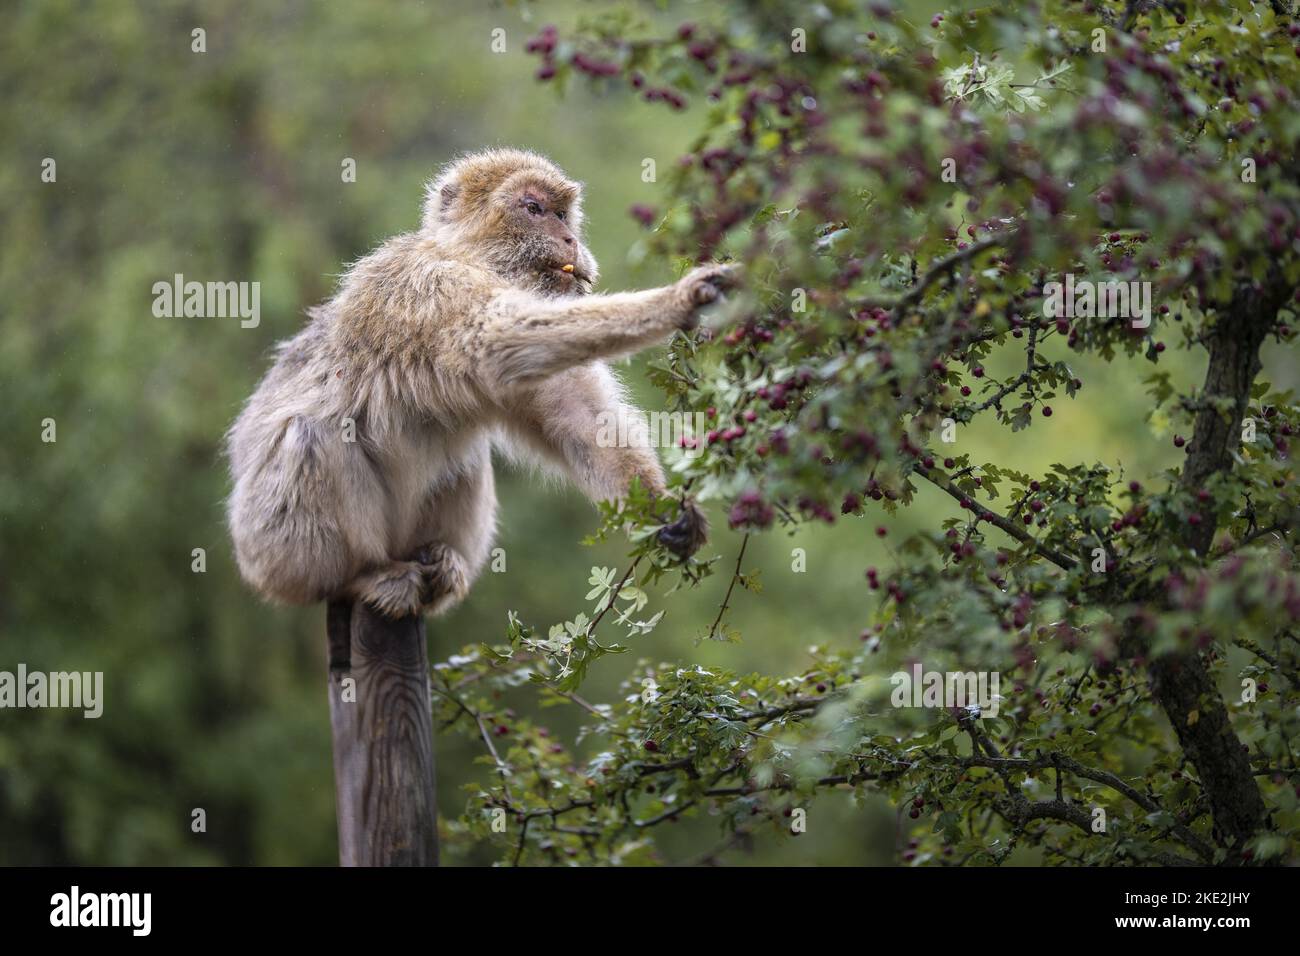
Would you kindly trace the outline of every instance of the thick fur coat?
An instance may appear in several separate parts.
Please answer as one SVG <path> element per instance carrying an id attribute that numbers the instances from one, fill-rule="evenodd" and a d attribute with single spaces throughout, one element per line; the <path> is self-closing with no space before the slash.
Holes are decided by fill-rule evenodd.
<path id="1" fill-rule="evenodd" d="M 485 562 L 494 536 L 496 507 L 491 455 L 494 445 L 541 458 L 559 467 L 594 500 L 617 498 L 636 477 L 656 495 L 664 491 L 664 476 L 650 447 L 600 447 L 600 413 L 637 416 L 605 361 L 636 352 L 694 324 L 697 309 L 716 298 L 728 275 L 722 266 L 699 267 L 674 285 L 640 292 L 592 295 L 597 265 L 581 241 L 581 187 L 545 158 L 520 150 L 490 150 L 460 158 L 429 184 L 419 231 L 394 237 L 347 269 L 332 300 L 311 310 L 308 326 L 277 348 L 276 360 L 229 431 L 227 447 L 234 487 L 228 502 L 229 525 L 241 574 L 258 592 L 275 601 L 306 603 L 341 597 L 366 601 L 391 617 L 445 609 L 463 598 Z"/>

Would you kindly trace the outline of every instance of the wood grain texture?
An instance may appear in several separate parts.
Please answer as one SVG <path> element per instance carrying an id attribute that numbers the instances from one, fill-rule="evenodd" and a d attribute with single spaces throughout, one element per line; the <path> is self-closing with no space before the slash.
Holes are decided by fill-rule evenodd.
<path id="1" fill-rule="evenodd" d="M 412 617 L 396 621 L 387 620 L 363 604 L 336 600 L 328 606 L 327 623 L 330 651 L 329 692 L 337 802 L 340 862 L 344 866 L 437 866 L 437 837 L 432 723 L 426 640 L 423 617 Z M 355 681 L 354 694 L 347 691 L 347 678 Z"/>

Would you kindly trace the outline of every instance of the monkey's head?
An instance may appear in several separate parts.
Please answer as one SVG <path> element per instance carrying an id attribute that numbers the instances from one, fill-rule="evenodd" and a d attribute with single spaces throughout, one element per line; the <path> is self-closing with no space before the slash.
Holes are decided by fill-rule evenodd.
<path id="1" fill-rule="evenodd" d="M 598 273 L 597 263 L 582 241 L 582 187 L 549 160 L 532 152 L 510 149 L 492 149 L 466 155 L 450 164 L 427 185 L 421 231 L 478 260 L 520 286 L 555 295 L 589 294 Z"/>

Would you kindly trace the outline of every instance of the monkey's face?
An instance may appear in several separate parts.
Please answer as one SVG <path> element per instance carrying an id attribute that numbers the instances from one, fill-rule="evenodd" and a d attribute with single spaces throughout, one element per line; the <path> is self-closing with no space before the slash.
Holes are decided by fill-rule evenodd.
<path id="1" fill-rule="evenodd" d="M 507 241 L 506 271 L 520 283 L 548 295 L 565 296 L 590 293 L 597 274 L 597 264 L 574 230 L 578 216 L 573 215 L 575 203 L 564 195 L 554 193 L 538 185 L 530 184 L 510 191 L 503 199 L 508 206 L 504 209 Z"/>

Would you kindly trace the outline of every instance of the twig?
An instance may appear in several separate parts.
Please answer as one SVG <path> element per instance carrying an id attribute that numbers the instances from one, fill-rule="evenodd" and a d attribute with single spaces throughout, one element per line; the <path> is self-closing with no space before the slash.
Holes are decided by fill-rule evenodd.
<path id="1" fill-rule="evenodd" d="M 740 570 L 750 534 L 746 533 L 743 538 L 732 577 L 720 608 L 708 634 L 708 639 L 714 639 L 718 628 L 727 609 L 736 583 L 742 574 Z"/>
<path id="2" fill-rule="evenodd" d="M 507 779 L 511 768 L 499 755 L 492 741 L 489 733 L 483 721 L 478 713 L 467 705 L 456 695 L 449 690 L 441 689 L 430 684 L 431 690 L 451 701 L 474 720 L 478 728 L 480 735 L 502 778 L 502 788 L 508 802 L 513 803 Z"/>
<path id="3" fill-rule="evenodd" d="M 640 556 L 633 561 L 617 584 L 612 590 L 608 601 L 588 627 L 586 635 L 589 639 L 594 636 L 595 630 L 600 622 L 616 602 L 623 587 L 639 564 Z"/>
<path id="4" fill-rule="evenodd" d="M 916 280 L 912 286 L 896 298 L 886 300 L 864 299 L 854 303 L 859 307 L 879 307 L 888 309 L 896 319 L 909 307 L 919 302 L 930 286 L 956 266 L 968 261 L 986 250 L 1002 244 L 1014 233 L 1015 228 L 1001 230 L 997 233 L 975 242 L 934 262 L 927 271 Z"/>
<path id="5" fill-rule="evenodd" d="M 824 702 L 826 698 L 801 698 L 785 705 L 778 705 L 759 711 L 745 713 L 740 715 L 741 720 L 760 720 L 760 725 L 787 714 L 816 709 Z"/>
<path id="6" fill-rule="evenodd" d="M 1007 518 L 992 511 L 977 502 L 969 495 L 963 492 L 951 482 L 931 475 L 929 470 L 918 464 L 913 466 L 914 472 L 946 492 L 952 497 L 960 502 L 965 502 L 972 511 L 982 519 L 987 521 L 1022 543 L 1030 545 L 1042 556 L 1066 571 L 1072 570 L 1078 565 L 1074 559 L 1043 544 Z"/>

